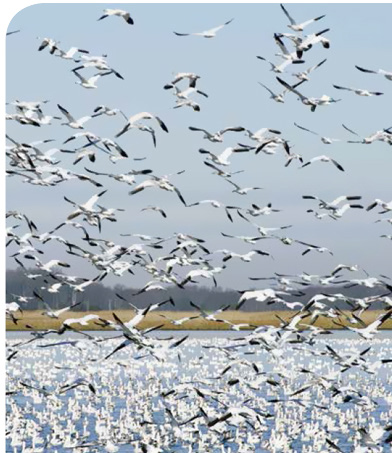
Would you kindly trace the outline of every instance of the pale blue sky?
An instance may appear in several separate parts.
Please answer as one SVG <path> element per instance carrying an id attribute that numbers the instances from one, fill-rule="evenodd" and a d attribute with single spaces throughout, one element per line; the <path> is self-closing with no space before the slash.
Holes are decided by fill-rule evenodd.
<path id="1" fill-rule="evenodd" d="M 117 140 L 131 157 L 147 156 L 145 161 L 135 162 L 130 159 L 113 164 L 102 154 L 94 165 L 84 161 L 73 167 L 70 155 L 60 154 L 61 166 L 83 173 L 86 166 L 97 171 L 125 172 L 133 168 L 151 168 L 157 176 L 185 169 L 185 173 L 172 179 L 189 203 L 204 199 L 213 199 L 246 208 L 255 203 L 263 207 L 268 201 L 283 212 L 254 220 L 262 226 L 294 225 L 285 235 L 327 247 L 334 251 L 334 257 L 312 253 L 302 258 L 299 246 L 288 247 L 271 240 L 261 241 L 257 245 L 275 255 L 275 260 L 257 257 L 252 264 L 232 262 L 218 278 L 219 285 L 240 288 L 250 286 L 246 276 L 296 272 L 329 273 L 338 263 L 359 264 L 375 275 L 389 272 L 391 243 L 378 236 L 391 233 L 389 224 L 375 224 L 377 212 L 351 211 L 338 221 L 319 221 L 305 211 L 316 205 L 300 197 L 311 193 L 329 201 L 342 194 L 362 195 L 365 207 L 375 198 L 391 200 L 391 148 L 383 142 L 369 146 L 347 144 L 343 141 L 354 138 L 340 126 L 343 122 L 363 136 L 392 125 L 390 112 L 392 83 L 383 77 L 359 72 L 353 65 L 374 69 L 392 70 L 391 56 L 392 40 L 390 32 L 391 4 L 287 4 L 287 10 L 300 22 L 326 13 L 325 18 L 305 30 L 309 33 L 331 28 L 326 35 L 332 42 L 329 51 L 318 45 L 305 54 L 306 64 L 289 67 L 282 77 L 290 83 L 294 80 L 289 73 L 314 65 L 327 57 L 327 62 L 311 75 L 311 81 L 300 87 L 304 94 L 316 97 L 326 94 L 342 99 L 340 103 L 318 108 L 314 114 L 289 93 L 283 105 L 274 103 L 257 81 L 281 91 L 268 64 L 256 59 L 257 54 L 277 63 L 278 49 L 273 39 L 273 32 L 291 32 L 279 4 L 109 4 L 39 4 L 25 9 L 15 16 L 8 28 L 22 31 L 7 38 L 7 101 L 50 99 L 44 113 L 59 115 L 56 104 L 61 104 L 77 117 L 88 115 L 99 104 L 120 108 L 129 116 L 144 110 L 154 113 L 166 121 L 170 134 L 157 130 L 157 149 L 153 148 L 150 135 L 132 130 Z M 173 194 L 152 190 L 129 197 L 128 186 L 100 177 L 108 192 L 101 201 L 104 206 L 125 208 L 127 212 L 118 214 L 118 223 L 104 223 L 103 237 L 121 241 L 117 233 L 135 232 L 166 236 L 177 230 L 204 237 L 211 250 L 226 248 L 238 252 L 249 251 L 251 246 L 221 237 L 220 233 L 253 235 L 256 231 L 239 218 L 231 225 L 223 211 L 207 206 L 185 208 Z M 226 134 L 224 144 L 212 144 L 187 128 L 192 125 L 215 131 L 227 126 L 241 125 L 254 131 L 262 127 L 278 128 L 305 160 L 321 154 L 330 155 L 344 166 L 345 174 L 328 164 L 318 164 L 299 170 L 296 162 L 284 169 L 285 159 L 281 150 L 274 156 L 245 154 L 232 156 L 231 170 L 247 170 L 233 179 L 241 185 L 256 185 L 266 188 L 243 197 L 232 193 L 228 183 L 209 172 L 198 149 L 202 147 L 218 153 L 238 142 L 251 143 L 243 134 Z M 43 233 L 59 224 L 72 210 L 62 196 L 84 203 L 96 190 L 91 184 L 75 181 L 65 182 L 54 188 L 33 187 L 14 177 L 7 180 L 7 208 L 24 212 L 34 220 Z M 76 64 L 38 51 L 38 37 L 49 37 L 60 41 L 60 48 L 80 47 L 95 55 L 107 54 L 109 63 L 125 77 L 124 81 L 111 76 L 99 80 L 97 90 L 86 90 L 74 83 L 76 79 L 71 71 Z M 175 97 L 162 86 L 171 80 L 173 72 L 195 72 L 201 76 L 197 87 L 210 95 L 208 99 L 200 98 L 201 113 L 188 108 L 173 109 Z M 7 134 L 19 141 L 54 138 L 56 147 L 76 131 L 57 125 L 34 128 L 7 121 Z M 123 118 L 102 116 L 87 123 L 86 130 L 111 139 L 123 126 Z M 61 247 L 47 244 L 45 251 L 47 258 L 61 257 L 72 263 L 72 273 L 85 276 L 95 275 L 95 271 L 63 253 Z M 232 18 L 233 22 L 219 32 L 214 39 L 175 36 L 172 32 L 198 32 L 220 25 Z M 132 27 L 116 16 L 97 22 L 106 6 L 128 10 L 136 23 Z M 334 89 L 332 84 L 382 91 L 385 96 L 366 98 Z M 322 144 L 318 138 L 294 127 L 294 121 L 324 135 L 343 140 L 330 146 Z M 147 281 L 148 276 L 139 271 L 135 277 L 105 279 L 107 283 L 121 283 L 137 286 Z M 139 213 L 142 207 L 152 204 L 161 206 L 169 214 L 166 220 L 152 212 Z M 76 239 L 80 234 L 63 230 L 64 234 Z M 132 244 L 131 238 L 121 238 L 124 245 Z M 93 75 L 95 70 L 86 70 L 83 74 Z"/>

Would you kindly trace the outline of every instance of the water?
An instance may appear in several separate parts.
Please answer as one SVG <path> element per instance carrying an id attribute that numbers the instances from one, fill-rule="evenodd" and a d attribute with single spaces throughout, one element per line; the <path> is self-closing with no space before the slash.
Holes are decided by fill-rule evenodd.
<path id="1" fill-rule="evenodd" d="M 109 338 L 120 335 L 116 332 L 96 332 L 87 332 L 101 341 L 96 344 L 84 339 L 79 343 L 48 347 L 40 347 L 51 343 L 75 341 L 82 336 L 69 332 L 61 336 L 56 335 L 18 347 L 19 352 L 8 364 L 7 392 L 16 392 L 7 396 L 7 428 L 15 427 L 28 446 L 32 445 L 34 431 L 38 431 L 43 443 L 36 443 L 37 448 L 62 453 L 71 450 L 63 447 L 87 443 L 92 446 L 79 451 L 106 451 L 104 446 L 109 438 L 123 452 L 133 452 L 142 443 L 155 444 L 164 452 L 202 451 L 207 452 L 238 451 L 246 445 L 251 452 L 307 452 L 328 451 L 325 437 L 334 442 L 345 452 L 350 452 L 359 441 L 358 429 L 378 425 L 385 426 L 391 419 L 392 388 L 391 365 L 382 363 L 371 375 L 356 365 L 345 372 L 327 352 L 326 344 L 339 354 L 358 353 L 372 347 L 363 357 L 370 363 L 391 358 L 392 331 L 381 331 L 372 342 L 360 341 L 353 332 L 336 331 L 311 345 L 292 343 L 268 352 L 259 345 L 240 346 L 249 332 L 203 331 L 160 331 L 151 334 L 157 346 L 157 358 L 131 345 L 104 359 L 122 340 Z M 175 426 L 199 414 L 202 407 L 210 421 L 236 408 L 249 413 L 228 419 L 209 428 L 205 419 L 201 417 L 180 426 Z M 7 346 L 27 341 L 32 335 L 28 332 L 7 332 Z M 61 393 L 61 387 L 81 377 L 94 386 L 95 395 L 86 385 Z M 48 397 L 37 391 L 23 386 L 20 382 L 54 393 Z M 347 395 L 361 398 L 359 403 L 342 402 Z M 13 452 L 12 444 L 19 441 L 7 436 L 7 452 Z M 168 347 L 185 336 L 189 336 L 177 349 Z M 327 378 L 332 372 L 337 376 L 334 380 L 321 382 L 319 376 Z M 391 451 L 385 443 L 372 451 Z M 307 386 L 305 390 L 295 395 L 289 396 Z M 53 443 L 43 447 L 48 439 Z M 16 451 L 22 451 L 22 446 L 16 446 Z M 100 446 L 93 446 L 99 440 Z"/>

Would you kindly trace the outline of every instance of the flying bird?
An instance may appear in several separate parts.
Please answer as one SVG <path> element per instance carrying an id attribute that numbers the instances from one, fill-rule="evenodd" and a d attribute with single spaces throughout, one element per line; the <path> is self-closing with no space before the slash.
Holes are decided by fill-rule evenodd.
<path id="1" fill-rule="evenodd" d="M 212 38 L 216 36 L 216 33 L 227 25 L 231 23 L 234 19 L 231 19 L 223 24 L 214 28 L 202 32 L 192 33 L 182 33 L 174 32 L 175 35 L 180 36 L 188 36 L 192 35 L 197 36 L 201 36 L 207 38 Z"/>
<path id="2" fill-rule="evenodd" d="M 119 9 L 104 9 L 103 13 L 105 13 L 97 20 L 99 21 L 104 19 L 110 16 L 115 16 L 122 17 L 128 24 L 133 25 L 134 21 L 131 17 L 129 13 L 129 12 Z"/>

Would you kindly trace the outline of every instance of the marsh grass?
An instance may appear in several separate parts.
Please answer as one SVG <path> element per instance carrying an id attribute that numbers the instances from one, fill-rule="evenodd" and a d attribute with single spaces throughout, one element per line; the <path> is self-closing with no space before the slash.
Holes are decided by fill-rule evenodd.
<path id="1" fill-rule="evenodd" d="M 143 329 L 149 328 L 154 326 L 163 325 L 160 329 L 169 330 L 229 330 L 229 326 L 225 323 L 210 321 L 200 318 L 188 321 L 179 326 L 175 326 L 163 317 L 159 316 L 162 314 L 172 319 L 178 319 L 196 315 L 196 311 L 165 311 L 163 312 L 157 311 L 148 314 L 138 326 L 138 328 Z M 59 319 L 53 319 L 43 315 L 41 310 L 24 311 L 22 315 L 16 315 L 21 318 L 16 325 L 10 320 L 6 320 L 6 330 L 31 330 L 25 326 L 30 325 L 38 330 L 55 329 L 59 329 L 63 320 L 71 318 L 81 318 L 89 312 L 67 312 L 61 315 Z M 277 316 L 287 321 L 297 312 L 293 311 L 278 311 L 256 312 L 227 311 L 217 316 L 233 323 L 238 324 L 247 323 L 255 326 L 268 325 L 279 326 L 280 322 Z M 339 329 L 342 328 L 333 323 L 332 319 L 323 317 L 318 319 L 314 325 L 320 327 L 327 329 Z M 367 324 L 373 322 L 384 311 L 376 310 L 366 312 L 361 315 L 361 319 Z M 133 310 L 116 310 L 115 312 L 118 317 L 125 322 L 133 318 L 134 314 Z M 91 321 L 88 326 L 72 325 L 79 330 L 111 330 L 107 328 L 104 329 Z M 112 311 L 96 311 L 94 313 L 107 320 L 113 320 Z M 382 325 L 382 329 L 392 329 L 392 319 L 390 319 Z M 299 324 L 310 324 L 310 316 L 304 320 Z M 342 324 L 349 325 L 343 321 Z"/>

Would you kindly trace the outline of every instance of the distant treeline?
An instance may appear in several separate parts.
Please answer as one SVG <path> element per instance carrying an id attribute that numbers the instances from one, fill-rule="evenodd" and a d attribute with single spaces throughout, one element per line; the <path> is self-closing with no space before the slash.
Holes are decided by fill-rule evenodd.
<path id="1" fill-rule="evenodd" d="M 235 290 L 220 288 L 209 288 L 196 284 L 188 283 L 184 289 L 173 286 L 164 291 L 153 290 L 138 295 L 134 295 L 140 288 L 126 287 L 120 284 L 113 287 L 106 286 L 101 283 L 95 283 L 86 288 L 84 292 L 75 294 L 70 287 L 66 286 L 61 287 L 58 293 L 52 294 L 40 288 L 47 285 L 42 276 L 33 280 L 26 277 L 22 269 L 6 270 L 6 301 L 10 302 L 16 299 L 11 294 L 33 296 L 33 291 L 38 292 L 51 307 L 56 309 L 61 308 L 75 302 L 83 301 L 81 305 L 75 307 L 75 311 L 89 311 L 126 309 L 130 306 L 124 301 L 117 297 L 116 292 L 136 306 L 142 308 L 150 304 L 160 302 L 172 296 L 176 307 L 168 304 L 161 307 L 165 310 L 188 311 L 193 309 L 188 302 L 192 301 L 207 310 L 213 310 L 228 304 L 234 308 L 241 295 Z M 317 293 L 342 293 L 349 297 L 362 298 L 379 294 L 386 293 L 382 288 L 368 288 L 361 286 L 346 288 L 339 286 L 326 286 L 320 287 L 310 286 L 299 290 L 306 294 L 300 297 L 284 296 L 284 300 L 306 302 Z M 249 301 L 240 309 L 244 311 L 261 311 L 282 310 L 286 308 L 281 304 L 268 304 Z M 24 310 L 34 310 L 43 308 L 43 303 L 37 299 L 33 299 L 27 304 L 21 305 Z M 344 302 L 339 302 L 332 305 L 344 309 L 351 308 Z M 260 289 L 268 286 L 253 286 L 253 288 L 249 285 L 248 289 Z M 378 310 L 383 306 L 377 303 L 371 307 Z M 37 270 L 30 269 L 28 273 L 37 273 Z"/>

